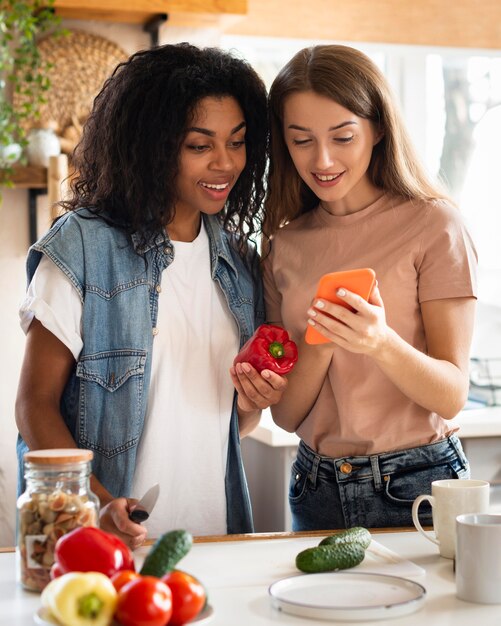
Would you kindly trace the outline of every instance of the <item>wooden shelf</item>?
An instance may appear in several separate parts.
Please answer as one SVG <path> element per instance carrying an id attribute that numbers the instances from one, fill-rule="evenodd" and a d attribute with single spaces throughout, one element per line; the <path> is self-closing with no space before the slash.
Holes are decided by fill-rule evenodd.
<path id="1" fill-rule="evenodd" d="M 161 14 L 191 13 L 208 14 L 232 14 L 243 15 L 247 13 L 247 0 L 55 0 L 54 6 L 57 14 L 64 18 L 74 18 L 86 20 L 92 20 L 96 19 L 106 21 L 136 23 L 145 24 L 154 16 Z"/>
<path id="2" fill-rule="evenodd" d="M 68 158 L 66 154 L 49 157 L 49 168 L 29 165 L 27 166 L 17 165 L 13 167 L 13 174 L 10 178 L 16 189 L 28 189 L 29 238 L 31 244 L 37 240 L 37 196 L 46 194 L 52 220 L 58 215 L 57 203 L 65 196 L 68 183 Z"/>
<path id="3" fill-rule="evenodd" d="M 46 189 L 48 185 L 48 172 L 47 168 L 34 166 L 22 166 L 18 165 L 13 168 L 15 170 L 11 179 L 16 188 Z"/>

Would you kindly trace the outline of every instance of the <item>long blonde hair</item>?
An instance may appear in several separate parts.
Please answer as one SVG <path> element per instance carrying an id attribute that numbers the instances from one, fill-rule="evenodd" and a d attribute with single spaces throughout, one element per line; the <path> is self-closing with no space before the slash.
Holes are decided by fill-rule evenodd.
<path id="1" fill-rule="evenodd" d="M 409 199 L 422 200 L 449 199 L 439 186 L 431 182 L 414 150 L 395 101 L 385 77 L 371 59 L 357 49 L 340 45 L 320 45 L 301 50 L 284 66 L 276 77 L 270 89 L 269 102 L 271 141 L 271 152 L 265 213 L 264 234 L 269 237 L 280 227 L 294 218 L 315 208 L 319 200 L 298 174 L 290 156 L 284 139 L 283 118 L 286 99 L 293 93 L 311 91 L 330 98 L 359 117 L 370 120 L 384 136 L 374 147 L 368 170 L 369 179 L 376 187 Z"/>

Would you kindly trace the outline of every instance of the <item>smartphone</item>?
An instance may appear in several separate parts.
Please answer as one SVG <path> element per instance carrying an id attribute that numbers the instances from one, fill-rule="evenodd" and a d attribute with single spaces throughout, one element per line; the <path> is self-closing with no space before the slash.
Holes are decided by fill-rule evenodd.
<path id="1" fill-rule="evenodd" d="M 322 276 L 318 284 L 315 299 L 324 299 L 353 310 L 347 303 L 339 298 L 336 293 L 339 288 L 343 288 L 359 295 L 367 301 L 376 281 L 375 271 L 370 268 L 362 268 L 360 269 L 349 270 L 330 273 Z M 330 341 L 321 334 L 312 326 L 308 325 L 305 337 L 306 342 L 310 344 L 316 344 L 327 343 Z"/>

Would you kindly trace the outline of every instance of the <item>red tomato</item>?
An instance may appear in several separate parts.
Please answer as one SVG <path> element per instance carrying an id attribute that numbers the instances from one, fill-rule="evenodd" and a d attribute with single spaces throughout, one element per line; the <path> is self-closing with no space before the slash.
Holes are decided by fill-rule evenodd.
<path id="1" fill-rule="evenodd" d="M 203 585 L 193 576 L 185 572 L 178 570 L 174 570 L 164 576 L 160 579 L 167 584 L 171 590 L 172 594 L 172 615 L 168 626 L 179 626 L 189 621 L 199 614 L 206 602 L 206 593 Z"/>
<path id="2" fill-rule="evenodd" d="M 132 570 L 122 570 L 111 576 L 111 581 L 117 592 L 126 584 L 131 581 L 139 577 L 139 574 Z"/>
<path id="3" fill-rule="evenodd" d="M 151 576 L 139 576 L 123 586 L 118 593 L 117 606 L 115 617 L 122 626 L 164 626 L 168 623 L 172 613 L 172 594 L 170 588 L 158 578 Z"/>
<path id="4" fill-rule="evenodd" d="M 57 542 L 55 548 L 55 560 L 64 572 L 78 571 L 83 572 L 94 571 L 103 573 L 109 577 L 118 571 L 125 569 L 130 570 L 135 569 L 132 553 L 128 547 L 119 538 L 96 527 L 79 527 L 62 536 Z"/>
<path id="5" fill-rule="evenodd" d="M 50 576 L 51 580 L 52 580 L 64 574 L 65 573 L 64 571 L 59 564 L 59 563 L 55 562 L 52 566 L 50 570 Z"/>

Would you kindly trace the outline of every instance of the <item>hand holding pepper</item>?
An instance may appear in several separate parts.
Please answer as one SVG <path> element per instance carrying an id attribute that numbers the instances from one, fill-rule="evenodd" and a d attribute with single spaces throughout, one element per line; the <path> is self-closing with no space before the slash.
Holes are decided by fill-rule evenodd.
<path id="1" fill-rule="evenodd" d="M 240 434 L 244 436 L 253 430 L 259 421 L 260 411 L 279 402 L 287 386 L 287 379 L 283 376 L 290 371 L 297 359 L 297 350 L 295 344 L 289 338 L 287 332 L 280 327 L 269 324 L 260 326 L 256 332 L 243 347 L 235 359 L 234 364 L 230 370 L 233 383 L 238 393 L 238 406 Z"/>

